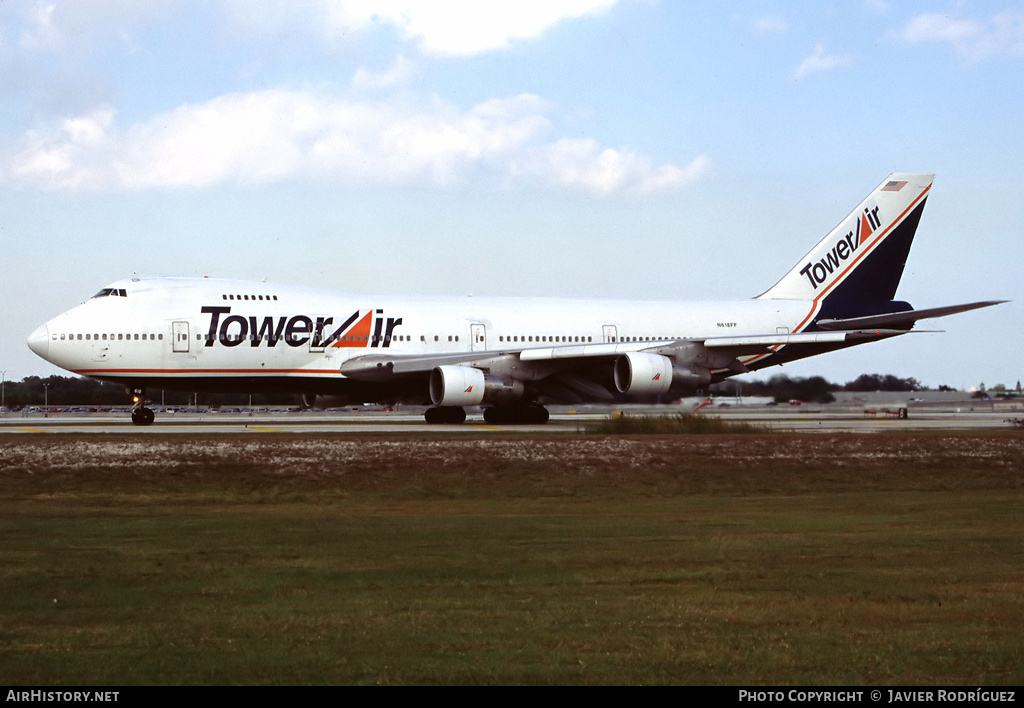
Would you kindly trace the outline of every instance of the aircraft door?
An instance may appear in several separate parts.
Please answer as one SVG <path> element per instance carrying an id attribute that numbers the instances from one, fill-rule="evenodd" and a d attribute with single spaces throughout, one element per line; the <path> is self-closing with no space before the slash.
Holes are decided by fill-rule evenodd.
<path id="1" fill-rule="evenodd" d="M 331 331 L 328 329 L 333 323 L 333 318 L 322 316 L 312 316 L 313 326 L 313 332 L 309 340 L 309 349 L 310 353 L 324 353 L 326 344 L 324 341 L 324 337 L 329 335 Z"/>
<path id="2" fill-rule="evenodd" d="M 109 344 L 105 341 L 98 341 L 100 336 L 99 334 L 94 334 L 95 339 L 92 345 L 91 360 L 97 362 L 102 362 L 108 359 Z M 103 335 L 103 340 L 106 340 L 106 335 Z"/>
<path id="3" fill-rule="evenodd" d="M 603 343 L 615 343 L 617 336 L 617 329 L 615 325 L 603 325 Z"/>
<path id="4" fill-rule="evenodd" d="M 190 349 L 189 324 L 187 321 L 174 321 L 172 324 L 172 348 L 173 352 L 187 353 Z"/>
<path id="5" fill-rule="evenodd" d="M 471 351 L 483 351 L 487 349 L 486 336 L 486 329 L 484 324 L 476 323 L 471 324 Z"/>

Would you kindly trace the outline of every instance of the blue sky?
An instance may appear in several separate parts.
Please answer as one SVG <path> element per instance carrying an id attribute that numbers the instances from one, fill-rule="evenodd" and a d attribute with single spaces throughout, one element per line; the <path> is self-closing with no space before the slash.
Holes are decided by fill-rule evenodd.
<path id="1" fill-rule="evenodd" d="M 5 269 L 0 289 L 0 365 L 9 379 L 58 373 L 24 346 L 30 330 L 114 280 L 135 274 L 239 277 L 363 292 L 693 299 L 750 297 L 768 288 L 890 172 L 938 174 L 898 295 L 920 308 L 991 298 L 1021 300 L 1018 243 L 1024 232 L 1023 138 L 1024 4 L 1011 2 L 658 2 L 654 0 L 291 2 L 224 0 L 123 2 L 2 0 L 0 14 L 0 246 Z M 892 373 L 935 385 L 1013 384 L 1023 378 L 1018 304 L 922 323 L 945 333 L 912 335 L 765 371 L 846 381 L 861 373 Z"/>

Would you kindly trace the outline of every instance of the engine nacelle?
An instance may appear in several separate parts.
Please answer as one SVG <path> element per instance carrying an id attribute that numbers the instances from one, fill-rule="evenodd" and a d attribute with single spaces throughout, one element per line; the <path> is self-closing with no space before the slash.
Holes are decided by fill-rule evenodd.
<path id="1" fill-rule="evenodd" d="M 479 405 L 483 400 L 486 391 L 484 374 L 481 370 L 470 367 L 453 365 L 444 365 L 434 368 L 431 374 L 429 384 L 429 391 L 432 402 L 437 405 L 444 406 L 472 406 Z"/>
<path id="2" fill-rule="evenodd" d="M 639 396 L 653 396 L 666 393 L 673 383 L 673 364 L 671 359 L 661 355 L 642 352 L 627 352 L 617 358 L 614 365 L 614 382 L 618 391 L 623 394 Z"/>
<path id="3" fill-rule="evenodd" d="M 698 366 L 686 366 L 676 365 L 673 367 L 672 384 L 672 392 L 681 395 L 689 395 L 710 385 L 711 379 L 710 369 Z"/>
<path id="4" fill-rule="evenodd" d="M 438 366 L 432 371 L 429 384 L 431 400 L 437 405 L 446 406 L 474 406 L 483 402 L 499 404 L 505 404 L 520 400 L 525 396 L 525 388 L 523 382 L 513 379 L 505 379 L 485 375 L 479 369 L 455 365 Z"/>
<path id="5" fill-rule="evenodd" d="M 489 403 L 500 404 L 506 404 L 521 400 L 525 395 L 525 387 L 522 381 L 514 379 L 509 380 L 491 376 L 485 376 L 485 389 L 484 401 Z"/>

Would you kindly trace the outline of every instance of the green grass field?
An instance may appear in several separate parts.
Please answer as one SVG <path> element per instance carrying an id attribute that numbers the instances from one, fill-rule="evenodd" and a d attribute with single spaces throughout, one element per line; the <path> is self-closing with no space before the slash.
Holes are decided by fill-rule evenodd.
<path id="1" fill-rule="evenodd" d="M 1024 436 L 1014 435 L 784 435 L 369 438 L 259 435 L 197 439 L 145 437 L 4 436 L 0 448 L 0 681 L 4 684 L 602 684 L 1020 684 L 1024 679 L 1024 460 Z"/>

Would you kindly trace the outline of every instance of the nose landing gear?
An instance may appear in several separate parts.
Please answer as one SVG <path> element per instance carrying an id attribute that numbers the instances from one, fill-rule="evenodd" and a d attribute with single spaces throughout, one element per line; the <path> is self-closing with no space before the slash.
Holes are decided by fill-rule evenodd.
<path id="1" fill-rule="evenodd" d="M 137 389 L 132 392 L 133 407 L 131 411 L 131 420 L 134 425 L 143 426 L 151 425 L 155 419 L 155 415 L 152 409 L 147 407 L 143 389 Z"/>

